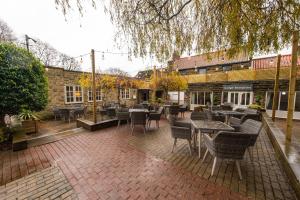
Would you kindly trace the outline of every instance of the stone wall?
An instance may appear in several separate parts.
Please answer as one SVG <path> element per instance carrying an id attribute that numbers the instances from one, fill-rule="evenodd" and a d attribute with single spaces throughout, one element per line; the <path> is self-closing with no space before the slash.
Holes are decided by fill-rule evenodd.
<path id="1" fill-rule="evenodd" d="M 64 86 L 68 84 L 73 85 L 79 85 L 78 81 L 82 72 L 65 70 L 61 68 L 53 67 L 46 67 L 46 75 L 48 79 L 48 104 L 45 110 L 50 110 L 54 107 L 72 106 L 76 103 L 71 103 L 65 104 L 65 88 Z M 104 93 L 102 97 L 104 97 L 102 101 L 98 101 L 97 104 L 98 107 L 102 106 L 105 103 L 118 102 L 118 91 L 119 90 L 115 89 L 108 92 Z M 134 92 L 133 89 L 130 93 L 130 99 L 120 99 L 120 104 L 125 104 L 129 106 L 134 105 L 137 99 L 133 99 Z M 83 103 L 79 103 L 82 104 L 87 105 L 89 110 L 92 110 L 92 102 L 88 102 L 88 89 L 83 87 Z"/>

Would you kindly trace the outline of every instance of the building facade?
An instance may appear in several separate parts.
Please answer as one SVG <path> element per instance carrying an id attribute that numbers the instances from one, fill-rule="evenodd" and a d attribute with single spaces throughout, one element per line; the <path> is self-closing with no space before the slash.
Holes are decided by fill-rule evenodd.
<path id="1" fill-rule="evenodd" d="M 190 106 L 191 111 L 198 106 L 208 105 L 208 103 L 217 105 L 227 103 L 231 103 L 236 108 L 245 108 L 252 104 L 258 104 L 265 108 L 268 114 L 271 114 L 274 85 L 277 58 L 273 57 L 250 59 L 246 53 L 239 54 L 235 57 L 227 58 L 220 53 L 215 52 L 210 55 L 205 54 L 197 56 L 181 58 L 177 57 L 173 58 L 172 64 L 180 73 L 186 76 L 189 84 L 188 90 L 185 93 L 185 100 Z M 279 87 L 279 101 L 276 116 L 280 118 L 285 118 L 287 114 L 289 79 L 289 69 L 291 65 L 291 55 L 283 55 L 281 61 L 281 65 Z M 294 119 L 300 119 L 300 73 L 298 72 L 298 79 L 296 84 L 295 107 Z M 300 64 L 300 56 L 298 62 L 298 67 Z"/>
<path id="2" fill-rule="evenodd" d="M 93 93 L 91 88 L 83 88 L 79 83 L 79 79 L 83 72 L 75 71 L 64 70 L 63 68 L 51 67 L 46 67 L 46 75 L 48 79 L 48 104 L 46 109 L 50 110 L 55 107 L 62 107 L 78 105 L 83 105 L 88 106 L 88 110 L 92 110 L 93 100 Z M 96 98 L 97 106 L 100 107 L 107 103 L 118 103 L 118 92 L 120 99 L 120 103 L 125 105 L 130 106 L 137 103 L 138 96 L 138 91 L 135 89 L 120 89 L 119 93 L 117 89 L 115 89 L 104 94 L 99 87 L 96 90 Z M 83 73 L 88 73 L 87 71 Z"/>

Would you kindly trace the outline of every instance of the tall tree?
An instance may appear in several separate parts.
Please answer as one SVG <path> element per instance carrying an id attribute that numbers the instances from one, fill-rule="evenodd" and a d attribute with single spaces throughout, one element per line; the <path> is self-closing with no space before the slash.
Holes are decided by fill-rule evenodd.
<path id="1" fill-rule="evenodd" d="M 12 42 L 16 41 L 16 38 L 14 34 L 12 29 L 9 27 L 7 23 L 0 19 L 0 42 Z"/>
<path id="2" fill-rule="evenodd" d="M 278 50 L 290 43 L 291 31 L 300 29 L 300 4 L 299 0 L 193 0 L 129 0 L 122 1 L 118 0 L 110 0 L 105 8 L 111 16 L 111 19 L 118 29 L 118 33 L 122 33 L 131 44 L 135 55 L 144 56 L 148 54 L 153 54 L 161 60 L 169 59 L 174 51 L 178 51 L 180 53 L 193 51 L 201 53 L 201 52 L 222 49 L 228 49 L 227 53 L 231 55 L 242 49 L 246 49 L 251 54 L 254 52 Z M 62 8 L 65 14 L 76 1 L 80 12 L 82 12 L 82 6 L 79 0 L 60 0 L 55 2 Z"/>

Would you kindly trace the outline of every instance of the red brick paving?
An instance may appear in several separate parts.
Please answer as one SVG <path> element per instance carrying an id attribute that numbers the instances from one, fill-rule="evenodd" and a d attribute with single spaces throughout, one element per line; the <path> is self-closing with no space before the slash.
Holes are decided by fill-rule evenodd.
<path id="1" fill-rule="evenodd" d="M 58 165 L 61 169 L 73 187 L 80 199 L 245 199 L 241 195 L 233 192 L 221 186 L 217 186 L 213 183 L 189 172 L 151 155 L 140 151 L 128 144 L 128 138 L 131 137 L 128 127 L 124 126 L 117 133 L 115 128 L 108 129 L 90 134 L 84 134 L 68 138 L 52 143 L 28 149 L 24 151 L 16 152 L 5 152 L 0 153 L 0 184 L 3 184 L 48 167 L 51 165 Z M 138 128 L 136 134 L 142 134 L 142 132 L 138 133 Z"/>

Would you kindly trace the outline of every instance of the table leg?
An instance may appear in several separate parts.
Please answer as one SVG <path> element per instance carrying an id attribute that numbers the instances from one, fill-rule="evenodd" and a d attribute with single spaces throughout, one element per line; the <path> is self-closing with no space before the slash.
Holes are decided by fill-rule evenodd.
<path id="1" fill-rule="evenodd" d="M 193 128 L 193 144 L 195 150 L 196 148 L 196 133 L 197 135 L 195 128 Z"/>
<path id="2" fill-rule="evenodd" d="M 199 144 L 199 148 L 198 146 L 199 150 L 198 148 L 199 154 L 199 158 L 201 158 L 201 132 L 202 131 L 198 130 L 198 134 L 199 140 L 198 138 Z"/>
<path id="3" fill-rule="evenodd" d="M 229 122 L 229 115 L 225 115 L 225 123 L 228 124 Z"/>

